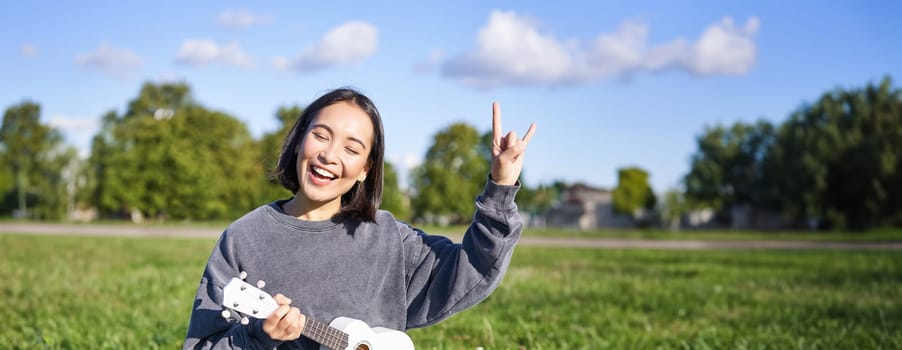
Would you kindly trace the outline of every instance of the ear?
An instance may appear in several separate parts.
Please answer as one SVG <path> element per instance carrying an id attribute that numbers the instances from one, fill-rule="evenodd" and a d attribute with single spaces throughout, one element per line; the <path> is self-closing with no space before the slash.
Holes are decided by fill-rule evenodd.
<path id="1" fill-rule="evenodd" d="M 359 176 L 358 175 L 357 182 L 362 183 L 366 179 L 368 171 L 369 171 L 371 166 L 368 161 L 366 166 L 364 168 Z"/>

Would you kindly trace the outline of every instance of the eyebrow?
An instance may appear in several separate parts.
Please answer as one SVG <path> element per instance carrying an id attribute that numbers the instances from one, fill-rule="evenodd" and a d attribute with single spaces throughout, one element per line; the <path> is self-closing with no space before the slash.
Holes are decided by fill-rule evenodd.
<path id="1" fill-rule="evenodd" d="M 331 133 L 334 134 L 334 130 L 330 127 L 328 125 L 322 124 L 315 124 L 311 126 L 311 129 L 317 128 L 321 128 L 325 129 Z M 354 142 L 358 143 L 366 150 L 367 148 L 366 143 L 361 140 L 355 137 L 349 135 L 348 139 Z"/>

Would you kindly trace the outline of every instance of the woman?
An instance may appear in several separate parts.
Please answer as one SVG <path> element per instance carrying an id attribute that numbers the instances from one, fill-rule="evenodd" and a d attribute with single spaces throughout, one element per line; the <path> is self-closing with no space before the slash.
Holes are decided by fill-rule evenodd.
<path id="1" fill-rule="evenodd" d="M 526 146 L 535 129 L 533 123 L 522 140 L 512 132 L 502 136 L 499 106 L 493 103 L 493 136 L 491 173 L 483 191 L 475 200 L 476 212 L 461 244 L 455 244 L 446 238 L 427 234 L 395 219 L 389 212 L 377 210 L 382 194 L 384 143 L 382 122 L 377 109 L 367 97 L 351 89 L 338 89 L 323 95 L 306 108 L 284 141 L 275 175 L 283 186 L 295 194 L 291 199 L 277 201 L 257 208 L 231 224 L 222 234 L 206 265 L 196 296 L 184 348 L 285 348 L 318 349 L 319 345 L 302 335 L 307 317 L 327 323 L 340 316 L 361 320 L 370 326 L 404 330 L 434 324 L 483 300 L 498 286 L 506 270 L 523 226 L 514 201 Z M 266 280 L 266 289 L 280 306 L 264 320 L 252 320 L 246 325 L 221 317 L 223 285 L 245 271 L 249 281 Z"/>

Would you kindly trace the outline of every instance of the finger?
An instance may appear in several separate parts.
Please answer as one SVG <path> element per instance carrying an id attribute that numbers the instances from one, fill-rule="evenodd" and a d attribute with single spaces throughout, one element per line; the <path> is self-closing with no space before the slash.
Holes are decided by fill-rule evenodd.
<path id="1" fill-rule="evenodd" d="M 505 149 L 503 153 L 500 154 L 498 158 L 501 162 L 503 164 L 514 162 L 518 160 L 526 150 L 526 144 L 516 140 L 516 143 Z"/>
<path id="2" fill-rule="evenodd" d="M 536 128 L 536 123 L 532 122 L 530 126 L 525 135 L 523 138 L 523 142 L 528 143 L 530 139 L 531 139 Z"/>
<path id="3" fill-rule="evenodd" d="M 273 311 L 267 318 L 277 322 L 280 320 L 290 311 L 291 307 L 286 304 L 282 304 Z"/>
<path id="4" fill-rule="evenodd" d="M 282 319 L 290 310 L 290 308 L 287 304 L 283 304 L 275 310 L 267 317 L 262 326 L 263 330 L 272 337 L 277 335 L 273 333 Z"/>
<path id="5" fill-rule="evenodd" d="M 276 303 L 280 305 L 286 304 L 286 305 L 291 303 L 291 300 L 282 294 L 278 292 L 273 298 Z"/>
<path id="6" fill-rule="evenodd" d="M 506 136 L 504 141 L 503 144 L 505 145 L 504 149 L 509 149 L 514 146 L 517 141 L 517 137 L 515 131 L 510 131 Z"/>
<path id="7" fill-rule="evenodd" d="M 493 141 L 497 142 L 501 140 L 503 130 L 501 123 L 501 117 L 500 104 L 497 102 L 493 102 L 492 106 L 493 112 Z"/>
<path id="8" fill-rule="evenodd" d="M 292 338 L 299 337 L 302 325 L 300 322 L 301 317 L 300 316 L 301 314 L 299 309 L 293 306 L 283 319 L 284 325 L 285 326 L 284 331 L 286 336 Z"/>
<path id="9" fill-rule="evenodd" d="M 288 312 L 285 316 L 284 319 L 290 321 L 288 322 L 296 323 L 296 320 L 298 320 L 300 316 L 300 312 L 299 308 L 295 307 L 291 307 Z"/>

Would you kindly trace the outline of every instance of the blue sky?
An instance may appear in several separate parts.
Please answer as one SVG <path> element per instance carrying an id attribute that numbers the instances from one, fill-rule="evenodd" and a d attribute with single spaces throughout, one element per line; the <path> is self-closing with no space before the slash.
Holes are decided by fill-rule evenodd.
<path id="1" fill-rule="evenodd" d="M 27 99 L 41 104 L 43 120 L 61 129 L 69 142 L 85 151 L 103 113 L 112 110 L 122 111 L 144 82 L 185 81 L 192 87 L 194 99 L 209 108 L 224 111 L 244 121 L 255 138 L 277 127 L 274 113 L 280 106 L 305 105 L 330 88 L 353 85 L 371 97 L 384 117 L 388 159 L 403 169 L 419 163 L 435 132 L 455 122 L 467 122 L 485 132 L 491 127 L 491 101 L 502 103 L 504 128 L 522 134 L 533 120 L 539 125 L 527 153 L 524 175 L 529 186 L 559 179 L 613 189 L 619 167 L 638 166 L 650 172 L 652 186 L 659 192 L 676 186 L 688 168 L 696 137 L 708 126 L 761 119 L 780 122 L 804 103 L 812 102 L 829 89 L 861 87 L 888 75 L 902 80 L 902 22 L 896 19 L 902 8 L 899 2 L 813 1 L 466 1 L 446 2 L 400 1 L 291 2 L 175 1 L 31 1 L 7 3 L 0 15 L 0 107 L 6 108 Z"/>

